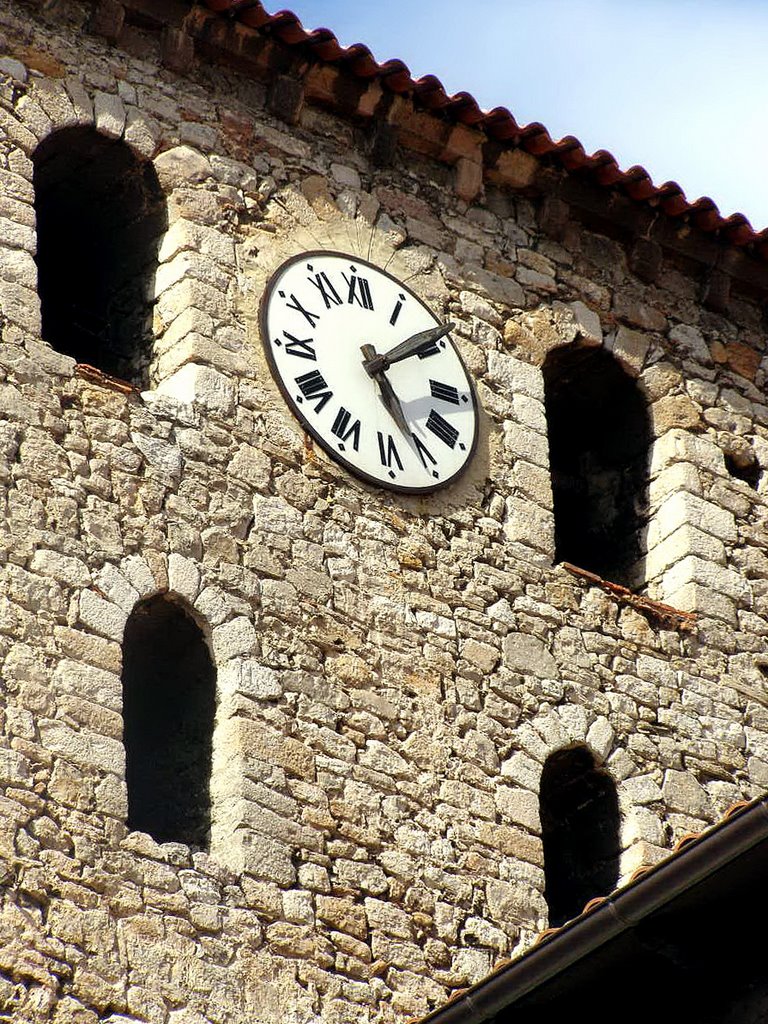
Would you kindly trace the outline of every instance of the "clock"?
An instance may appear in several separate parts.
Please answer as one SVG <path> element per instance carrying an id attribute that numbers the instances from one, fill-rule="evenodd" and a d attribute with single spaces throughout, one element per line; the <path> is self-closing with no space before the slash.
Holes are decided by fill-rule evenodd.
<path id="1" fill-rule="evenodd" d="M 405 493 L 425 493 L 453 482 L 469 464 L 477 442 L 478 420 L 476 396 L 470 376 L 450 337 L 451 324 L 444 324 L 413 291 L 387 271 L 360 257 L 338 252 L 314 251 L 298 254 L 280 266 L 268 282 L 262 301 L 260 319 L 262 339 L 270 367 L 288 405 L 301 424 L 335 461 L 369 483 Z"/>

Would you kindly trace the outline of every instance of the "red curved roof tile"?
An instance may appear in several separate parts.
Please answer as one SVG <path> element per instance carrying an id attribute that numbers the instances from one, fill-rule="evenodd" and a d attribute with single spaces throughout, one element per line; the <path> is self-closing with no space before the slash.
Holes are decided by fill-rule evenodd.
<path id="1" fill-rule="evenodd" d="M 369 48 L 360 42 L 344 48 L 330 29 L 321 27 L 308 32 L 294 13 L 285 9 L 270 15 L 259 0 L 202 0 L 209 10 L 238 20 L 249 27 L 270 33 L 286 45 L 303 48 L 319 61 L 342 64 L 355 76 L 364 79 L 378 78 L 384 88 L 397 94 L 411 93 L 422 107 L 483 131 L 492 139 L 519 146 L 533 156 L 556 158 L 567 172 L 588 172 L 598 185 L 607 188 L 621 188 L 634 200 L 651 204 L 673 218 L 688 216 L 701 231 L 718 234 L 726 243 L 739 247 L 752 246 L 755 255 L 768 262 L 768 227 L 757 233 L 742 213 L 724 217 L 710 198 L 704 197 L 691 202 L 677 183 L 670 181 L 656 187 L 646 169 L 638 166 L 622 171 L 613 155 L 604 149 L 588 155 L 579 141 L 570 135 L 556 142 L 539 122 L 520 126 L 507 108 L 499 106 L 484 112 L 470 93 L 462 92 L 450 96 L 436 75 L 427 75 L 415 80 L 404 61 L 392 59 L 380 64 Z"/>

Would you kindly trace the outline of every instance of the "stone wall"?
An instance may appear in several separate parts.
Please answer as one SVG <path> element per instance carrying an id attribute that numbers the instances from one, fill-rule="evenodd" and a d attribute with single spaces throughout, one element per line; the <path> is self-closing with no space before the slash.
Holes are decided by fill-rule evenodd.
<path id="1" fill-rule="evenodd" d="M 1 491 L 0 698 L 0 1003 L 5 1020 L 72 1022 L 392 1021 L 423 1012 L 526 946 L 547 923 L 538 802 L 541 768 L 552 751 L 585 743 L 616 781 L 622 814 L 622 874 L 663 857 L 673 840 L 717 820 L 728 805 L 768 785 L 768 700 L 762 666 L 768 623 L 764 469 L 768 467 L 768 408 L 764 400 L 762 297 L 733 292 L 727 313 L 706 311 L 691 267 L 669 255 L 650 285 L 630 270 L 626 245 L 574 218 L 552 232 L 546 200 L 488 182 L 469 204 L 461 172 L 403 147 L 387 166 L 373 166 L 368 138 L 354 121 L 308 102 L 290 127 L 269 108 L 263 83 L 199 58 L 183 76 L 160 64 L 157 28 L 137 23 L 117 48 L 92 32 L 90 4 L 0 2 L 0 133 L 0 475 Z M 392 496 L 358 482 L 312 444 L 289 413 L 266 366 L 257 326 L 258 303 L 268 276 L 285 258 L 323 246 L 384 263 L 457 327 L 453 335 L 476 382 L 483 413 L 479 450 L 462 481 L 427 498 Z M 76 366 L 40 340 L 32 156 L 43 138 L 71 125 L 92 125 L 153 163 L 167 198 L 169 228 L 159 251 L 150 391 L 142 392 Z M 553 564 L 554 532 L 541 366 L 549 350 L 568 345 L 605 346 L 646 394 L 653 423 L 645 584 L 635 596 Z M 121 643 L 127 617 L 140 600 L 163 591 L 179 596 L 205 627 L 218 672 L 209 852 L 128 832 L 122 732 Z"/>

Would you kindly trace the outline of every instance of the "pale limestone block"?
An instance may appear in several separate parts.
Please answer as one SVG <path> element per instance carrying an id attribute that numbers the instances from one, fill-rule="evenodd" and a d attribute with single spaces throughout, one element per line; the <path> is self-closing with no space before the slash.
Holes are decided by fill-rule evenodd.
<path id="1" fill-rule="evenodd" d="M 40 140 L 50 134 L 53 129 L 53 123 L 48 115 L 36 100 L 28 93 L 16 103 L 16 113 L 22 123 L 29 130 Z"/>
<path id="2" fill-rule="evenodd" d="M 157 342 L 155 348 L 156 352 L 162 352 L 179 342 L 188 334 L 193 333 L 205 336 L 211 336 L 214 331 L 214 322 L 209 313 L 194 307 L 190 307 L 181 311 L 167 328 Z"/>
<path id="3" fill-rule="evenodd" d="M 473 292 L 461 291 L 459 294 L 459 301 L 463 312 L 479 319 L 495 327 L 501 327 L 503 322 L 503 318 L 495 307 L 485 299 Z"/>
<path id="4" fill-rule="evenodd" d="M 514 627 L 516 624 L 516 619 L 515 614 L 509 602 L 506 598 L 502 598 L 487 608 L 487 613 L 489 617 L 503 624 Z M 417 622 L 419 616 L 417 612 Z"/>
<path id="5" fill-rule="evenodd" d="M 689 583 L 696 583 L 715 591 L 747 606 L 751 605 L 751 589 L 748 581 L 737 572 L 724 566 L 715 564 L 694 555 L 689 555 L 666 572 L 662 579 L 662 588 L 665 594 L 676 593 Z"/>
<path id="6" fill-rule="evenodd" d="M 198 280 L 182 280 L 162 293 L 155 287 L 155 293 L 158 297 L 156 308 L 162 324 L 166 329 L 178 315 L 192 308 L 203 309 L 208 314 L 222 321 L 229 317 L 230 311 L 226 295 Z"/>
<path id="7" fill-rule="evenodd" d="M 671 810 L 703 818 L 710 818 L 712 814 L 712 806 L 708 794 L 691 773 L 668 769 L 665 774 L 662 789 L 663 797 L 667 807 Z"/>
<path id="8" fill-rule="evenodd" d="M 212 632 L 212 641 L 215 658 L 219 664 L 239 655 L 247 655 L 255 652 L 258 648 L 258 634 L 250 619 L 240 616 L 214 628 Z"/>
<path id="9" fill-rule="evenodd" d="M 145 159 L 151 159 L 156 152 L 160 141 L 161 133 L 160 125 L 141 111 L 132 106 L 127 108 L 123 138 L 135 153 Z"/>
<path id="10" fill-rule="evenodd" d="M 282 696 L 283 688 L 279 674 L 276 670 L 260 664 L 254 659 L 233 658 L 220 668 L 218 675 L 219 688 L 224 692 L 238 693 L 256 700 L 273 700 Z"/>
<path id="11" fill-rule="evenodd" d="M 6 319 L 38 337 L 41 329 L 39 296 L 35 290 L 17 283 L 0 280 L 0 306 Z"/>
<path id="12" fill-rule="evenodd" d="M 387 892 L 389 887 L 386 876 L 381 868 L 369 862 L 359 862 L 338 858 L 334 865 L 334 873 L 338 882 L 342 886 L 349 886 L 375 896 L 379 896 Z"/>
<path id="13" fill-rule="evenodd" d="M 257 529 L 298 540 L 303 536 L 303 518 L 300 512 L 281 497 L 273 496 L 254 495 L 253 502 L 255 525 Z"/>
<path id="14" fill-rule="evenodd" d="M 651 773 L 623 779 L 618 786 L 619 803 L 622 809 L 629 809 L 635 805 L 646 805 L 662 800 L 662 791 Z"/>
<path id="15" fill-rule="evenodd" d="M 521 825 L 535 834 L 539 834 L 541 830 L 539 803 L 537 796 L 528 790 L 509 786 L 499 786 L 495 793 L 495 801 L 499 814 L 511 823 Z"/>
<path id="16" fill-rule="evenodd" d="M 712 359 L 709 348 L 700 331 L 693 326 L 681 323 L 673 327 L 669 332 L 669 337 L 687 356 L 691 357 L 698 363 L 704 366 L 712 366 Z"/>
<path id="17" fill-rule="evenodd" d="M 645 574 L 647 579 L 654 579 L 687 557 L 693 555 L 710 562 L 724 564 L 726 560 L 726 551 L 724 543 L 710 534 L 702 532 L 692 525 L 683 525 L 676 530 L 659 543 L 649 549 L 645 561 Z"/>
<path id="18" fill-rule="evenodd" d="M 602 344 L 603 338 L 602 324 L 598 313 L 593 310 L 580 301 L 576 301 L 568 304 L 568 308 L 572 315 L 574 324 L 577 326 L 580 337 L 587 343 L 597 345 Z"/>
<path id="19" fill-rule="evenodd" d="M 28 76 L 28 72 L 26 66 L 20 61 L 8 56 L 3 56 L 0 60 L 0 73 L 8 76 L 23 85 L 27 82 Z"/>
<path id="20" fill-rule="evenodd" d="M 377 740 L 369 740 L 359 755 L 359 762 L 366 767 L 396 778 L 407 778 L 413 775 L 413 767 L 400 755 L 389 746 Z"/>
<path id="21" fill-rule="evenodd" d="M 190 604 L 194 604 L 200 590 L 200 571 L 198 565 L 190 559 L 177 553 L 171 553 L 168 557 L 168 581 L 169 589 L 188 600 Z"/>
<path id="22" fill-rule="evenodd" d="M 109 639 L 122 642 L 127 616 L 124 610 L 118 606 L 100 597 L 90 590 L 85 590 L 80 594 L 79 609 L 80 621 L 95 632 Z"/>
<path id="23" fill-rule="evenodd" d="M 544 391 L 543 378 L 540 368 L 536 367 L 524 362 L 505 352 L 491 351 L 488 354 L 488 375 L 491 380 L 511 393 L 521 393 L 540 402 L 544 401 Z"/>
<path id="24" fill-rule="evenodd" d="M 692 434 L 679 429 L 672 429 L 655 441 L 653 445 L 651 463 L 651 475 L 654 476 L 669 465 L 678 462 L 690 463 L 716 475 L 724 475 L 723 455 L 718 446 L 705 437 Z"/>
<path id="25" fill-rule="evenodd" d="M 513 458 L 520 457 L 545 469 L 549 470 L 549 449 L 547 439 L 539 433 L 521 425 L 507 421 L 504 425 L 503 443 L 505 452 Z"/>
<path id="26" fill-rule="evenodd" d="M 94 97 L 94 116 L 96 129 L 102 134 L 110 138 L 118 139 L 122 137 L 126 119 L 126 112 L 123 102 L 117 94 L 96 91 Z"/>
<path id="27" fill-rule="evenodd" d="M 457 808 L 467 813 L 473 818 L 483 818 L 491 821 L 495 820 L 496 811 L 493 799 L 490 795 L 472 786 L 460 781 L 448 779 L 440 782 L 439 797 L 453 808 Z M 422 841 L 428 843 L 428 836 L 423 836 Z M 448 813 L 453 817 L 453 811 Z"/>
<path id="28" fill-rule="evenodd" d="M 551 557 L 554 555 L 554 518 L 552 513 L 533 504 L 530 500 L 513 497 L 506 499 L 507 517 L 503 526 L 505 536 L 509 541 L 523 543 Z"/>
<path id="29" fill-rule="evenodd" d="M 181 452 L 178 445 L 153 436 L 149 436 L 133 431 L 130 438 L 141 453 L 148 464 L 173 481 L 180 477 L 183 464 Z"/>
<path id="30" fill-rule="evenodd" d="M 446 616 L 439 615 L 438 613 L 425 611 L 415 611 L 415 618 L 417 625 L 426 632 L 431 632 L 435 634 L 449 639 L 456 637 L 457 633 L 456 625 L 454 620 Z"/>
<path id="31" fill-rule="evenodd" d="M 661 505 L 648 527 L 647 543 L 650 550 L 681 527 L 695 524 L 697 528 L 723 541 L 734 543 L 737 537 L 735 520 L 732 513 L 698 496 L 683 491 L 669 496 Z"/>
<path id="32" fill-rule="evenodd" d="M 298 876 L 299 883 L 304 889 L 319 893 L 330 893 L 331 886 L 327 868 L 311 863 L 304 863 L 299 867 Z"/>
<path id="33" fill-rule="evenodd" d="M 603 762 L 608 756 L 613 746 L 615 737 L 615 730 L 606 717 L 601 716 L 590 725 L 586 737 L 587 744 L 594 753 L 599 763 Z"/>
<path id="34" fill-rule="evenodd" d="M 127 787 L 124 780 L 110 773 L 97 786 L 95 791 L 96 807 L 97 811 L 106 815 L 114 817 L 121 821 L 127 819 L 128 809 L 128 802 Z"/>
<path id="35" fill-rule="evenodd" d="M 85 587 L 91 583 L 91 574 L 86 564 L 78 558 L 62 554 L 53 550 L 39 549 L 34 552 L 30 565 L 32 571 L 41 575 L 50 577 L 73 587 Z"/>
<path id="36" fill-rule="evenodd" d="M 88 93 L 80 80 L 72 77 L 65 78 L 66 88 L 72 104 L 76 119 L 76 123 L 82 125 L 89 125 L 93 123 L 94 117 L 94 112 L 93 103 Z"/>
<path id="37" fill-rule="evenodd" d="M 132 555 L 121 562 L 121 571 L 142 598 L 154 593 L 159 589 L 159 585 L 146 561 L 139 555 Z"/>
<path id="38" fill-rule="evenodd" d="M 11 786 L 22 786 L 30 779 L 30 761 L 18 751 L 0 747 L 0 784 Z"/>
<path id="39" fill-rule="evenodd" d="M 10 142 L 17 146 L 27 155 L 31 155 L 37 147 L 39 141 L 36 135 L 23 124 L 19 114 L 18 118 L 4 108 L 0 106 L 0 127 Z"/>
<path id="40" fill-rule="evenodd" d="M 678 491 L 685 491 L 701 496 L 703 492 L 701 476 L 697 467 L 689 463 L 681 462 L 671 464 L 659 472 L 657 476 L 651 481 L 649 489 L 649 497 L 652 508 L 656 506 L 667 496 Z"/>
<path id="41" fill-rule="evenodd" d="M 78 124 L 78 119 L 74 107 L 64 85 L 60 81 L 45 77 L 39 77 L 34 80 L 33 96 L 43 109 L 54 126 L 56 130 Z"/>
<path id="42" fill-rule="evenodd" d="M 21 203 L 30 208 L 34 206 L 35 196 L 32 181 L 24 175 L 5 170 L 0 181 L 0 193 L 4 196 Z M 17 221 L 17 217 L 12 217 L 13 222 Z"/>
<path id="43" fill-rule="evenodd" d="M 610 347 L 611 352 L 625 371 L 636 378 L 642 370 L 650 344 L 650 340 L 644 332 L 633 330 L 623 325 L 618 328 Z"/>
<path id="44" fill-rule="evenodd" d="M 160 393 L 169 395 L 181 402 L 190 404 L 194 403 L 209 411 L 224 417 L 231 416 L 235 405 L 235 387 L 230 379 L 209 366 L 187 363 L 160 383 L 157 389 Z"/>
<path id="45" fill-rule="evenodd" d="M 369 928 L 397 938 L 412 939 L 414 934 L 414 928 L 411 915 L 390 903 L 368 896 L 364 901 L 365 911 Z"/>
<path id="46" fill-rule="evenodd" d="M 549 651 L 543 641 L 536 637 L 525 633 L 510 633 L 503 641 L 503 651 L 504 663 L 507 668 L 524 676 L 533 675 L 539 678 L 557 678 L 557 665 L 554 658 Z"/>
<path id="47" fill-rule="evenodd" d="M 164 189 L 168 191 L 179 186 L 199 183 L 212 176 L 212 169 L 209 160 L 201 153 L 188 145 L 181 145 L 173 148 L 162 153 L 154 159 L 154 165 L 159 179 Z"/>
<path id="48" fill-rule="evenodd" d="M 569 738 L 566 730 L 560 720 L 559 715 L 549 712 L 538 716 L 530 723 L 523 722 L 515 732 L 515 744 L 544 764 L 552 751 L 568 744 Z"/>
<path id="49" fill-rule="evenodd" d="M 510 404 L 500 412 L 504 416 L 508 415 L 507 408 L 511 407 L 512 419 L 521 425 L 531 429 L 542 435 L 546 436 L 548 428 L 544 404 L 539 400 L 530 398 L 523 394 L 511 394 L 504 397 Z M 499 406 L 499 396 L 494 394 L 495 404 Z"/>
<path id="50" fill-rule="evenodd" d="M 497 921 L 515 921 L 538 922 L 547 917 L 547 908 L 543 895 L 529 884 L 522 881 L 504 881 L 490 878 L 486 885 L 486 898 L 490 914 Z"/>
<path id="51" fill-rule="evenodd" d="M 657 813 L 647 807 L 637 806 L 627 810 L 623 820 L 621 837 L 623 846 L 627 847 L 638 841 L 649 843 L 659 846 L 663 846 L 665 841 L 664 827 Z"/>
<path id="52" fill-rule="evenodd" d="M 621 854 L 620 863 L 621 876 L 619 884 L 623 885 L 635 871 L 642 867 L 650 867 L 669 856 L 671 851 L 664 845 L 656 845 L 641 840 L 635 842 Z"/>
<path id="53" fill-rule="evenodd" d="M 140 597 L 138 590 L 112 564 L 107 563 L 98 572 L 95 577 L 98 588 L 107 599 L 121 608 L 126 614 L 130 614 Z"/>
<path id="54" fill-rule="evenodd" d="M 37 289 L 37 266 L 31 253 L 22 248 L 7 249 L 3 248 L 0 251 L 0 279 L 18 284 L 31 290 Z"/>
<path id="55" fill-rule="evenodd" d="M 221 861 L 237 871 L 247 873 L 261 880 L 275 883 L 281 886 L 289 886 L 295 884 L 296 874 L 292 861 L 292 851 L 284 845 L 261 835 L 241 830 L 241 842 L 233 843 L 230 837 L 219 843 L 212 843 L 212 852 Z"/>
<path id="56" fill-rule="evenodd" d="M 565 704 L 557 708 L 557 713 L 570 741 L 578 743 L 582 743 L 586 738 L 590 722 L 587 709 L 580 705 L 572 704 Z"/>
<path id="57" fill-rule="evenodd" d="M 212 227 L 198 224 L 180 217 L 167 231 L 161 244 L 158 256 L 160 262 L 166 264 L 172 261 L 184 251 L 193 251 L 213 260 L 225 267 L 234 269 L 236 265 L 234 238 Z M 164 290 L 159 286 L 158 291 Z"/>
<path id="58" fill-rule="evenodd" d="M 19 223 L 14 219 L 0 215 L 0 237 L 3 245 L 13 249 L 23 250 L 31 254 L 36 252 L 37 241 L 34 227 Z"/>
<path id="59" fill-rule="evenodd" d="M 460 651 L 461 657 L 485 674 L 491 673 L 496 666 L 500 658 L 500 653 L 495 647 L 469 637 L 461 646 Z"/>
<path id="60" fill-rule="evenodd" d="M 121 741 L 106 737 L 87 729 L 76 731 L 58 720 L 41 719 L 38 723 L 42 745 L 46 749 L 79 765 L 118 775 L 124 772 L 125 758 L 124 747 Z"/>
<path id="61" fill-rule="evenodd" d="M 51 677 L 51 687 L 54 692 L 72 694 L 100 705 L 119 714 L 122 710 L 122 685 L 120 675 L 116 672 L 111 672 L 95 666 L 64 658 L 58 663 Z"/>
<path id="62" fill-rule="evenodd" d="M 522 751 L 518 751 L 501 764 L 501 776 L 511 779 L 519 785 L 538 794 L 540 785 L 541 764 Z"/>
<path id="63" fill-rule="evenodd" d="M 269 457 L 259 449 L 250 444 L 242 443 L 229 464 L 229 473 L 233 476 L 242 480 L 251 487 L 258 489 L 264 489 L 268 486 L 271 475 L 271 463 Z"/>
<path id="64" fill-rule="evenodd" d="M 474 945 L 492 948 L 500 953 L 506 952 L 509 946 L 509 937 L 500 929 L 480 917 L 470 916 L 465 921 L 462 936 L 462 942 L 469 940 L 468 945 Z"/>
<path id="65" fill-rule="evenodd" d="M 487 736 L 477 730 L 469 730 L 465 736 L 462 748 L 464 757 L 469 761 L 479 766 L 490 775 L 496 775 L 500 765 L 496 744 Z"/>

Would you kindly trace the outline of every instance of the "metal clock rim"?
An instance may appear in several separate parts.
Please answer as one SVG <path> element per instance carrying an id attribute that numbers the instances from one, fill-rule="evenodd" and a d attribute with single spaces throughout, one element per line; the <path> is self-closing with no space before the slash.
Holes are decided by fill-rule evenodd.
<path id="1" fill-rule="evenodd" d="M 459 350 L 449 333 L 447 337 L 466 377 L 469 387 L 474 415 L 474 426 L 472 439 L 461 467 L 450 477 L 422 487 L 416 487 L 386 482 L 365 472 L 329 446 L 326 440 L 296 405 L 291 392 L 284 383 L 271 349 L 266 328 L 267 306 L 277 278 L 291 266 L 305 259 L 320 256 L 333 256 L 354 261 L 388 277 L 434 315 L 432 308 L 411 288 L 384 268 L 362 257 L 338 250 L 314 249 L 300 252 L 281 263 L 271 274 L 266 284 L 260 300 L 258 320 L 262 346 L 272 375 L 290 411 L 304 429 L 332 460 L 350 472 L 357 478 L 375 487 L 386 491 L 412 495 L 431 494 L 456 482 L 467 470 L 475 454 L 479 437 L 479 404 L 473 379 Z"/>

